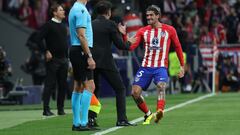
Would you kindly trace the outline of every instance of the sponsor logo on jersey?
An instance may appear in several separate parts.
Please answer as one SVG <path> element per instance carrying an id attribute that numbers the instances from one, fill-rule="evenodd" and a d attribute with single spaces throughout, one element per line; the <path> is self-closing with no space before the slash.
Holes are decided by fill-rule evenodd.
<path id="1" fill-rule="evenodd" d="M 154 37 L 152 40 L 152 46 L 154 47 L 158 46 L 159 42 L 159 41 L 158 37 Z"/>
<path id="2" fill-rule="evenodd" d="M 160 50 L 161 48 L 159 45 L 159 41 L 158 37 L 155 37 L 152 39 L 152 43 L 150 47 L 149 46 L 149 50 Z"/>

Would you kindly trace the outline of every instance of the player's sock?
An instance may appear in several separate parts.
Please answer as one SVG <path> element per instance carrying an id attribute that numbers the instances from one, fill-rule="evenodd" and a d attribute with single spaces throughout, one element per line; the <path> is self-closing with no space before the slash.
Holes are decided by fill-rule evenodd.
<path id="1" fill-rule="evenodd" d="M 80 115 L 81 107 L 80 102 L 82 95 L 82 93 L 78 92 L 72 92 L 72 96 L 71 101 L 72 105 L 73 119 L 73 125 L 75 126 L 79 126 L 80 124 Z"/>
<path id="2" fill-rule="evenodd" d="M 148 116 L 152 114 L 153 113 L 149 110 L 146 114 L 146 116 Z"/>
<path id="3" fill-rule="evenodd" d="M 162 119 L 163 115 L 164 111 L 163 113 L 165 105 L 165 100 L 163 99 L 158 99 L 157 104 L 157 110 L 155 114 L 155 120 L 154 118 L 155 123 L 157 123 Z"/>
<path id="4" fill-rule="evenodd" d="M 140 97 L 136 99 L 136 98 L 133 97 L 135 96 L 132 96 L 139 109 L 146 114 L 150 111 L 149 110 L 145 101 L 144 100 L 144 99 L 141 95 Z"/>
<path id="5" fill-rule="evenodd" d="M 161 109 L 163 112 L 165 105 L 165 100 L 163 99 L 161 99 L 157 101 L 157 110 Z"/>
<path id="6" fill-rule="evenodd" d="M 83 126 L 87 126 L 86 125 L 88 122 L 88 112 L 89 108 L 92 95 L 92 93 L 90 91 L 86 90 L 84 90 L 83 93 L 81 101 L 82 104 L 81 109 L 82 107 L 81 120 L 82 120 L 80 124 Z"/>

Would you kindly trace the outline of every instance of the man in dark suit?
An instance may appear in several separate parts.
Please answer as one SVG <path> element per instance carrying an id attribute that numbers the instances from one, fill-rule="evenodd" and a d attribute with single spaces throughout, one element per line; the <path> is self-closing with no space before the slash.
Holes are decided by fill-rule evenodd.
<path id="1" fill-rule="evenodd" d="M 97 17 L 92 23 L 93 29 L 93 39 L 94 45 L 92 54 L 94 59 L 96 63 L 96 68 L 94 71 L 94 80 L 96 85 L 95 94 L 98 95 L 99 89 L 99 75 L 101 75 L 105 78 L 115 91 L 116 95 L 117 118 L 117 121 L 116 126 L 132 126 L 132 124 L 128 122 L 126 114 L 126 89 L 121 78 L 119 71 L 118 71 L 115 63 L 113 58 L 111 49 L 112 47 L 112 42 L 118 49 L 128 50 L 129 45 L 134 42 L 135 42 L 135 38 L 129 38 L 127 42 L 125 44 L 120 33 L 119 34 L 119 29 L 122 33 L 126 32 L 124 30 L 124 26 L 120 25 L 117 28 L 117 25 L 112 21 L 108 19 L 111 17 L 111 9 L 112 5 L 110 2 L 106 1 L 100 1 L 96 6 L 96 12 L 98 16 Z M 89 113 L 90 117 L 94 118 L 96 115 L 94 117 L 94 113 Z"/>

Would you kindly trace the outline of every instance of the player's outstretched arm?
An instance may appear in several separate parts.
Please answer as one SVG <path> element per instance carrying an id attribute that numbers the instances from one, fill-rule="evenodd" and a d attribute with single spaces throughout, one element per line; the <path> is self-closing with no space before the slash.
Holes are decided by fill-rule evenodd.
<path id="1" fill-rule="evenodd" d="M 129 48 L 130 51 L 132 51 L 139 46 L 140 43 L 142 39 L 141 29 L 137 31 L 136 35 L 128 39 L 129 42 L 131 42 L 131 46 Z M 132 41 L 129 41 L 130 40 Z"/>

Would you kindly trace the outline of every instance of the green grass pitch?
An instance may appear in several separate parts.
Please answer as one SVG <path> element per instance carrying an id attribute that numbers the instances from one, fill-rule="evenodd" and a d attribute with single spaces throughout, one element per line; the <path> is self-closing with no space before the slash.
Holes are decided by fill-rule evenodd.
<path id="1" fill-rule="evenodd" d="M 151 125 L 141 125 L 141 121 L 136 127 L 125 127 L 110 133 L 112 135 L 240 135 L 240 93 L 228 93 L 224 94 L 218 94 L 200 101 L 165 113 L 164 117 L 159 124 L 152 123 Z M 59 116 L 42 120 L 41 112 L 42 114 L 41 105 L 6 106 L 0 106 L 0 135 L 73 135 L 77 134 L 86 135 L 96 133 L 92 131 L 76 132 L 71 132 L 72 118 L 70 105 L 70 101 L 66 101 L 66 109 L 68 109 L 68 114 L 64 116 Z M 101 99 L 102 109 L 98 118 L 99 124 L 102 131 L 115 126 L 116 118 L 115 98 L 104 98 L 106 99 Z M 167 103 L 166 108 L 168 108 L 203 95 L 199 94 L 196 95 L 192 94 L 177 94 L 175 95 L 167 95 Z M 144 116 L 137 108 L 133 100 L 129 96 L 127 99 L 127 113 L 129 121 Z M 150 109 L 154 112 L 156 108 L 156 96 L 150 96 L 145 98 Z M 53 103 L 50 105 L 54 108 L 57 104 Z"/>

